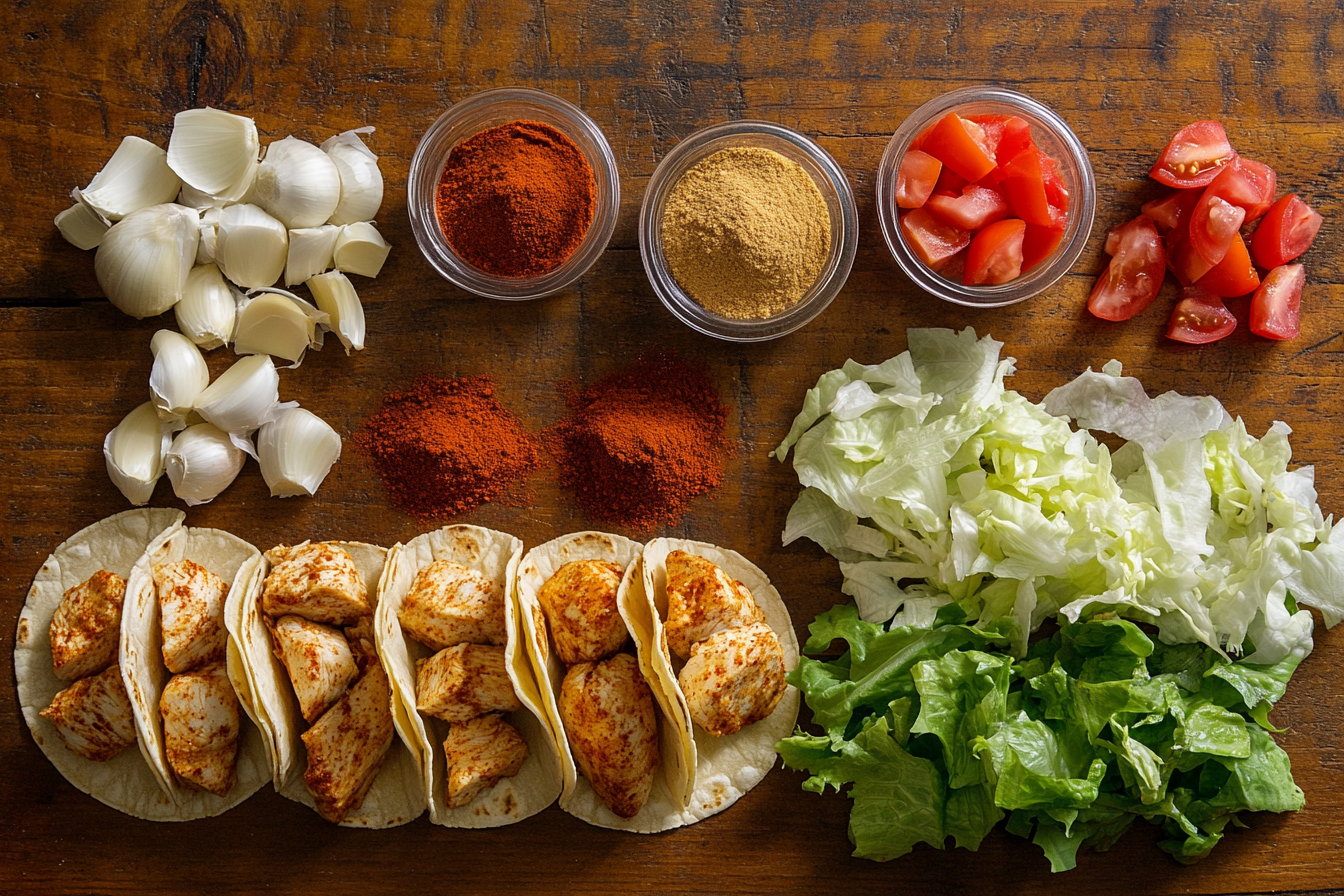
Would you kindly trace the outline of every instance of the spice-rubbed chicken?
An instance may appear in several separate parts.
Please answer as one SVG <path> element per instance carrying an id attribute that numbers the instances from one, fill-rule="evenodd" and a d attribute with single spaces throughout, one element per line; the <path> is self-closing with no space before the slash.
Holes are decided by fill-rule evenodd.
<path id="1" fill-rule="evenodd" d="M 567 665 L 600 660 L 617 652 L 628 638 L 628 629 L 617 608 L 617 594 L 622 578 L 621 568 L 614 563 L 592 559 L 570 561 L 559 568 L 538 590 L 537 597 L 548 621 L 557 656 Z"/>
<path id="2" fill-rule="evenodd" d="M 355 685 L 301 737 L 307 750 L 308 762 L 304 777 L 305 784 L 315 800 L 317 810 L 324 819 L 338 824 L 352 810 L 360 805 L 373 782 L 392 743 L 393 729 L 390 684 L 382 666 L 374 662 Z"/>
<path id="3" fill-rule="evenodd" d="M 447 761 L 446 800 L 448 807 L 455 808 L 468 805 L 477 794 L 494 786 L 502 779 L 519 773 L 528 755 L 528 745 L 516 728 L 498 715 L 490 714 L 452 725 L 443 745 Z"/>
<path id="4" fill-rule="evenodd" d="M 127 582 L 121 577 L 106 570 L 100 570 L 87 580 L 67 590 L 50 623 L 50 641 L 55 675 L 64 680 L 73 681 L 99 672 L 117 661 L 120 624 Z"/>
<path id="5" fill-rule="evenodd" d="M 727 575 L 723 570 L 705 558 L 675 549 L 666 558 L 668 606 L 665 631 L 669 648 L 681 658 L 689 658 L 693 644 L 717 632 L 752 623 L 765 621 L 765 617 L 747 588 Z"/>
<path id="6" fill-rule="evenodd" d="M 479 572 L 448 560 L 435 560 L 417 574 L 397 614 L 405 632 L 432 649 L 439 650 L 463 643 L 502 645 L 506 642 L 504 593 Z"/>
<path id="7" fill-rule="evenodd" d="M 515 711 L 522 708 L 507 672 L 504 647 L 472 644 L 460 644 L 440 651 L 431 657 L 416 664 L 416 701 L 418 710 L 451 723 L 463 722 L 487 712 L 496 711 Z"/>
<path id="8" fill-rule="evenodd" d="M 349 553 L 339 545 L 326 542 L 300 544 L 294 547 L 278 546 L 265 553 L 272 567 L 264 582 L 261 603 L 262 612 L 272 617 L 293 614 L 321 623 L 339 626 L 349 625 L 371 613 L 366 587 Z"/>
<path id="9" fill-rule="evenodd" d="M 169 680 L 160 697 L 159 707 L 163 720 L 164 740 L 168 762 L 178 780 L 190 786 L 221 796 L 227 795 L 236 780 L 236 761 L 239 733 L 239 703 L 222 661 L 197 670 L 176 675 Z"/>
<path id="10" fill-rule="evenodd" d="M 110 760 L 137 740 L 132 708 L 121 677 L 120 665 L 113 665 L 99 674 L 81 679 L 57 694 L 47 708 L 39 714 L 51 722 L 68 749 L 81 757 L 96 761 Z"/>
<path id="11" fill-rule="evenodd" d="M 692 721 L 711 734 L 718 736 L 729 735 L 770 715 L 778 704 L 786 689 L 784 659 L 781 645 L 773 631 L 765 623 L 752 623 L 716 633 L 693 645 L 690 658 L 680 672 L 678 680 L 686 699 Z"/>
<path id="12" fill-rule="evenodd" d="M 165 665 L 171 673 L 177 673 L 225 659 L 227 636 L 223 615 L 228 586 L 221 578 L 193 561 L 184 559 L 175 563 L 154 565 L 153 576 L 158 595 L 163 638 L 162 652 Z"/>
<path id="13" fill-rule="evenodd" d="M 298 700 L 303 718 L 311 725 L 344 693 L 348 685 L 357 677 L 359 670 L 345 636 L 334 628 L 290 614 L 273 621 L 266 620 L 272 634 L 276 655 L 285 667 Z"/>

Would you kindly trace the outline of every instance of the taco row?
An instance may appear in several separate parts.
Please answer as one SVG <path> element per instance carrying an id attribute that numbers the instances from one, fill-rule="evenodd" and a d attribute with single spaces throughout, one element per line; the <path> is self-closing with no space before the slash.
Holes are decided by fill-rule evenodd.
<path id="1" fill-rule="evenodd" d="M 20 617 L 14 655 L 20 703 L 38 746 L 74 785 L 114 808 L 154 821 L 187 820 L 222 813 L 266 784 L 342 826 L 385 828 L 409 822 L 426 810 L 437 825 L 480 828 L 510 824 L 540 812 L 557 799 L 564 810 L 598 826 L 650 833 L 689 824 L 723 810 L 762 779 L 775 762 L 774 743 L 794 729 L 800 697 L 783 679 L 798 660 L 798 646 L 784 601 L 762 572 L 737 553 L 699 542 L 661 538 L 644 545 L 616 535 L 581 531 L 527 550 L 514 536 L 475 526 L 451 525 L 387 549 L 357 542 L 307 542 L 260 551 L 225 531 L 185 527 L 179 511 L 138 508 L 84 528 L 56 549 L 37 574 Z"/>

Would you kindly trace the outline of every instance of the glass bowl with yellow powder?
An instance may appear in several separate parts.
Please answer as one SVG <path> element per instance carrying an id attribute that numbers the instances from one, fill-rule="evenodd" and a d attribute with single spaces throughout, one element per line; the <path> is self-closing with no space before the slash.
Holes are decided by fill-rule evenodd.
<path id="1" fill-rule="evenodd" d="M 842 169 L 823 149 L 803 135 L 782 126 L 760 121 L 736 121 L 705 128 L 682 141 L 659 163 L 650 180 L 641 209 L 639 233 L 642 261 L 656 294 L 674 316 L 697 331 L 726 340 L 752 342 L 777 338 L 803 327 L 827 307 L 844 284 L 855 258 L 858 228 L 854 196 Z"/>

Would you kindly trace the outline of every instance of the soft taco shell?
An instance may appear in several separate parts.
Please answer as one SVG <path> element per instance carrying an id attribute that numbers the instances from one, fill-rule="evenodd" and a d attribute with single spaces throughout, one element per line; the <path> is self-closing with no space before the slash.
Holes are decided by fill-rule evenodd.
<path id="1" fill-rule="evenodd" d="M 18 621 L 14 659 L 19 704 L 37 745 L 71 784 L 109 806 L 139 818 L 160 821 L 180 820 L 179 810 L 138 748 L 128 748 L 108 762 L 95 762 L 70 753 L 49 721 L 39 715 L 56 694 L 73 683 L 54 676 L 49 633 L 50 622 L 66 591 L 84 581 L 102 568 L 128 579 L 137 560 L 150 547 L 178 530 L 186 514 L 173 509 L 143 508 L 118 513 L 77 532 L 55 549 L 35 576 Z M 124 681 L 130 665 L 121 657 Z"/>
<path id="2" fill-rule="evenodd" d="M 449 827 L 486 828 L 511 824 L 539 813 L 554 802 L 562 788 L 561 764 L 544 711 L 535 678 L 521 635 L 511 584 L 522 552 L 522 542 L 512 535 L 472 525 L 454 525 L 423 534 L 391 550 L 375 622 L 379 650 L 387 667 L 394 695 L 394 721 L 400 737 L 415 750 L 429 800 L 431 822 Z M 434 651 L 403 633 L 397 614 L 418 572 L 436 559 L 455 562 L 485 575 L 505 598 L 505 664 L 522 709 L 505 715 L 528 743 L 528 756 L 518 774 L 501 780 L 492 788 L 477 795 L 467 806 L 448 808 L 445 793 L 447 764 L 442 745 L 447 733 L 447 723 L 416 711 L 416 661 L 433 655 Z"/>

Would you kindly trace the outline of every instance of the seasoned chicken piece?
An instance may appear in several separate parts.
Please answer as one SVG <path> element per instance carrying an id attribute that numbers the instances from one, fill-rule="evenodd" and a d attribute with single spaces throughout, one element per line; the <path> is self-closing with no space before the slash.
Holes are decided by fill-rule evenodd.
<path id="1" fill-rule="evenodd" d="M 684 659 L 690 656 L 692 645 L 716 632 L 755 622 L 764 622 L 765 618 L 748 589 L 732 579 L 719 567 L 702 557 L 678 550 L 668 553 L 666 560 L 668 609 L 665 627 L 668 644 L 675 654 Z"/>
<path id="2" fill-rule="evenodd" d="M 621 818 L 631 818 L 639 812 L 648 798 L 660 759 L 653 696 L 632 655 L 621 653 L 597 663 L 582 663 L 569 668 L 560 692 L 559 712 L 578 766 L 605 804 Z"/>
<path id="3" fill-rule="evenodd" d="M 515 711 L 522 708 L 507 673 L 504 647 L 469 644 L 460 644 L 443 650 L 417 663 L 416 697 L 418 710 L 451 723 L 462 722 L 491 711 Z"/>
<path id="4" fill-rule="evenodd" d="M 567 665 L 585 662 L 596 662 L 619 651 L 628 637 L 628 629 L 617 608 L 617 593 L 622 577 L 622 569 L 614 563 L 590 559 L 570 561 L 559 568 L 539 589 L 537 598 L 546 615 L 557 656 Z"/>
<path id="5" fill-rule="evenodd" d="M 420 570 L 397 613 L 404 630 L 417 640 L 436 651 L 462 643 L 503 645 L 506 639 L 504 593 L 482 574 L 452 561 L 437 560 Z"/>
<path id="6" fill-rule="evenodd" d="M 678 679 L 694 723 L 715 736 L 728 735 L 771 715 L 786 690 L 784 659 L 780 642 L 769 626 L 763 623 L 752 624 L 717 632 L 692 646 L 691 656 L 680 672 Z"/>
<path id="7" fill-rule="evenodd" d="M 334 628 L 293 615 L 286 615 L 272 622 L 264 616 L 272 634 L 275 654 L 284 665 L 300 705 L 301 714 L 310 725 L 345 692 L 348 685 L 358 676 L 359 670 L 346 638 Z"/>
<path id="8" fill-rule="evenodd" d="M 343 629 L 344 635 L 354 658 L 361 669 L 365 668 L 370 664 L 378 661 L 373 623 L 373 616 L 362 617 L 353 625 L 347 626 Z"/>
<path id="9" fill-rule="evenodd" d="M 516 728 L 498 715 L 490 714 L 451 726 L 444 744 L 447 766 L 446 800 L 449 808 L 457 808 L 469 804 L 477 794 L 493 787 L 502 779 L 516 775 L 521 769 L 528 755 L 528 745 Z"/>
<path id="10" fill-rule="evenodd" d="M 122 679 L 119 665 L 113 665 L 97 675 L 81 679 L 57 694 L 47 708 L 39 714 L 51 722 L 68 749 L 81 757 L 96 761 L 110 760 L 137 740 L 132 709 Z"/>
<path id="11" fill-rule="evenodd" d="M 315 800 L 319 815 L 337 824 L 352 810 L 358 808 L 377 775 L 393 738 L 390 682 L 380 664 L 374 663 L 344 697 L 301 736 L 307 750 L 308 762 L 304 777 L 305 784 Z"/>
<path id="12" fill-rule="evenodd" d="M 325 542 L 305 543 L 294 547 L 278 546 L 265 553 L 272 567 L 264 582 L 261 603 L 262 612 L 273 617 L 290 614 L 298 615 L 316 622 L 339 626 L 349 625 L 372 612 L 365 585 L 349 553 L 339 545 Z"/>
<path id="13" fill-rule="evenodd" d="M 236 761 L 239 733 L 239 702 L 221 661 L 201 669 L 176 675 L 169 680 L 161 695 L 159 703 L 168 762 L 179 781 L 193 788 L 203 790 L 222 797 L 228 794 L 236 781 Z"/>
<path id="14" fill-rule="evenodd" d="M 223 615 L 228 586 L 220 577 L 192 561 L 184 559 L 173 564 L 153 566 L 153 577 L 157 588 L 163 636 L 162 652 L 165 664 L 170 672 L 178 673 L 224 659 L 226 654 L 227 635 Z"/>
<path id="15" fill-rule="evenodd" d="M 50 640 L 55 675 L 60 679 L 73 681 L 99 672 L 117 661 L 119 630 L 126 588 L 125 579 L 106 570 L 99 570 L 86 581 L 67 590 L 50 623 Z"/>

